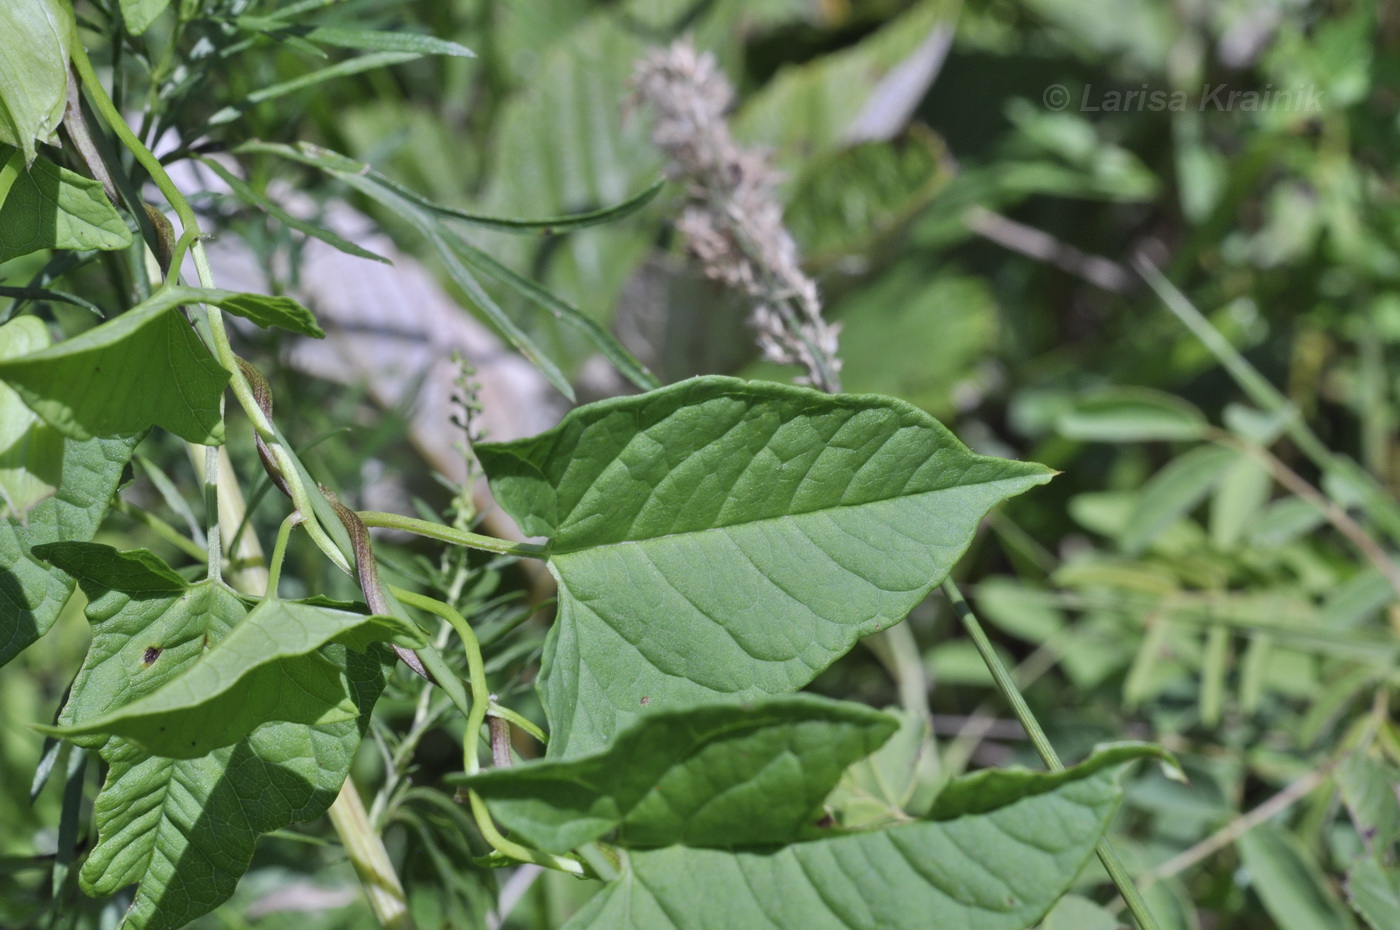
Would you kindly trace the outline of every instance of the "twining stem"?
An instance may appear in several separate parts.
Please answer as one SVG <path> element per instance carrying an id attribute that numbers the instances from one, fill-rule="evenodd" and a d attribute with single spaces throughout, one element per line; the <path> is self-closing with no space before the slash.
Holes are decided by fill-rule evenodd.
<path id="1" fill-rule="evenodd" d="M 949 578 L 943 585 L 943 589 L 989 670 L 999 691 L 1010 706 L 1047 768 L 1052 771 L 1064 770 L 1064 766 L 1012 678 L 996 654 L 990 641 L 955 583 Z M 1148 909 L 1136 886 L 1107 839 L 1103 837 L 1096 846 L 1096 853 L 1141 930 L 1158 930 L 1158 925 Z"/>
<path id="2" fill-rule="evenodd" d="M 370 825 L 352 779 L 347 778 L 328 814 L 357 871 L 380 925 L 393 930 L 408 930 L 411 926 L 404 892 L 380 838 Z M 214 282 L 195 212 L 158 160 L 126 122 L 98 78 L 83 46 L 75 42 L 71 54 L 72 66 L 94 106 L 113 132 L 149 175 L 178 216 L 182 229 L 170 266 L 174 272 L 167 280 L 167 285 L 176 281 L 185 248 L 191 250 L 200 286 L 212 289 Z M 219 309 L 207 306 L 205 318 L 216 357 L 230 375 L 231 384 L 239 404 L 268 445 L 287 482 L 295 506 L 313 540 L 339 568 L 350 571 L 349 561 L 320 525 L 295 458 L 277 438 L 270 421 L 263 415 L 233 352 Z M 217 578 L 222 564 L 217 527 L 222 515 L 212 505 L 209 547 L 211 577 Z M 220 481 L 219 456 L 206 457 L 206 481 Z"/>
<path id="3" fill-rule="evenodd" d="M 72 64 L 98 112 L 151 178 L 176 213 L 182 226 L 172 260 L 172 268 L 178 269 L 185 250 L 191 252 L 200 286 L 212 288 L 214 283 L 197 216 L 190 204 L 169 176 L 164 167 L 129 126 L 105 91 L 81 45 L 75 43 L 72 53 Z M 343 571 L 351 572 L 349 561 L 319 523 L 310 496 L 293 456 L 278 439 L 271 423 L 261 410 L 232 350 L 221 312 L 210 306 L 205 313 L 214 352 L 220 363 L 229 373 L 231 386 L 240 405 L 268 446 L 288 486 L 294 506 L 303 514 L 305 528 L 315 544 Z"/>
<path id="4" fill-rule="evenodd" d="M 487 686 L 483 660 L 478 641 L 470 625 L 462 615 L 450 605 L 436 599 L 390 584 L 389 590 L 403 603 L 434 614 L 450 624 L 462 642 L 467 661 L 472 697 L 471 705 L 466 724 L 463 765 L 468 774 L 475 774 L 479 769 L 476 747 L 481 728 L 486 718 L 490 702 L 490 694 Z"/>
<path id="5" fill-rule="evenodd" d="M 403 603 L 434 614 L 450 624 L 461 639 L 466 654 L 472 694 L 472 702 L 463 739 L 463 764 L 468 775 L 480 771 L 477 747 L 481 729 L 492 704 L 478 640 L 466 619 L 452 606 L 436 599 L 394 586 L 388 589 Z M 504 837 L 496 827 L 485 804 L 476 792 L 468 790 L 468 798 L 473 817 L 482 835 L 497 851 L 520 861 L 533 863 L 577 875 L 584 875 L 582 864 L 570 858 L 552 855 L 529 849 Z"/>
<path id="6" fill-rule="evenodd" d="M 437 523 L 391 513 L 371 511 L 362 511 L 357 514 L 366 526 L 395 529 L 450 543 L 502 554 L 534 558 L 545 558 L 548 553 L 548 546 L 528 543 L 515 543 Z"/>

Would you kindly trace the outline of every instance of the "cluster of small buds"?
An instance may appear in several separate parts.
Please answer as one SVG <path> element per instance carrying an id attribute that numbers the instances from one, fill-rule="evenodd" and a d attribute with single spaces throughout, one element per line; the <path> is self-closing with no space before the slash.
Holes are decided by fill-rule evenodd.
<path id="1" fill-rule="evenodd" d="M 649 105 L 657 116 L 651 139 L 667 156 L 670 176 L 687 182 L 690 201 L 676 225 L 707 276 L 755 300 L 751 321 L 764 357 L 779 363 L 801 365 L 808 373 L 802 380 L 827 391 L 839 391 L 837 347 L 838 326 L 825 322 L 816 285 L 800 268 L 796 245 L 783 223 L 782 210 L 775 193 L 778 179 L 762 154 L 736 145 L 725 115 L 734 94 L 711 54 L 698 52 L 689 40 L 683 39 L 640 60 L 633 77 L 634 101 Z"/>

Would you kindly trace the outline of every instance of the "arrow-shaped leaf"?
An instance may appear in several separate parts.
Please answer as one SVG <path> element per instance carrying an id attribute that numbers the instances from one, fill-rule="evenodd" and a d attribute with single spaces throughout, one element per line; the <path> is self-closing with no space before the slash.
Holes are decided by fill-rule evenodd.
<path id="1" fill-rule="evenodd" d="M 575 409 L 554 429 L 531 439 L 476 447 L 497 500 L 529 534 L 550 536 L 549 563 L 559 583 L 559 617 L 546 646 L 540 686 L 552 728 L 550 755 L 575 757 L 600 747 L 645 706 L 797 690 L 849 649 L 858 638 L 897 623 L 949 572 L 988 509 L 1007 497 L 1048 480 L 1052 472 L 1040 465 L 974 455 L 928 414 L 897 400 L 875 396 L 834 396 L 782 385 L 710 377 Z"/>
<path id="2" fill-rule="evenodd" d="M 981 804 L 965 812 L 946 804 L 938 821 L 917 821 L 880 830 L 846 833 L 774 849 L 730 851 L 679 846 L 629 853 L 621 876 L 596 896 L 566 925 L 567 930 L 711 930 L 758 926 L 778 930 L 848 930 L 853 927 L 901 930 L 952 928 L 959 930 L 1021 930 L 1036 923 L 1075 880 L 1104 831 L 1120 797 L 1117 775 L 1132 757 L 1153 751 L 1145 747 L 1114 747 L 1063 773 L 1004 772 L 1020 790 L 999 792 L 995 804 Z"/>
<path id="3" fill-rule="evenodd" d="M 26 168 L 24 154 L 18 149 L 0 144 L 0 238 L 0 262 L 42 249 L 87 249 L 110 250 L 125 248 L 132 243 L 132 235 L 125 222 L 106 196 L 99 182 L 58 166 L 44 158 L 37 158 Z"/>
<path id="4" fill-rule="evenodd" d="M 165 678 L 159 688 L 115 709 L 64 727 L 36 727 L 61 738 L 87 734 L 112 734 L 128 739 L 150 753 L 173 758 L 195 758 L 239 741 L 267 722 L 283 721 L 312 725 L 335 723 L 360 716 L 342 664 L 318 651 L 329 643 L 341 643 L 362 652 L 373 642 L 386 641 L 414 649 L 427 643 L 419 629 L 397 618 L 361 614 L 319 606 L 267 599 L 177 676 Z M 117 588 L 127 595 L 176 597 L 187 593 L 185 584 L 150 552 L 124 553 L 96 543 L 60 543 L 36 548 L 35 554 L 78 577 L 90 588 L 98 584 Z M 163 648 L 151 645 L 143 655 L 143 665 L 153 665 Z"/>

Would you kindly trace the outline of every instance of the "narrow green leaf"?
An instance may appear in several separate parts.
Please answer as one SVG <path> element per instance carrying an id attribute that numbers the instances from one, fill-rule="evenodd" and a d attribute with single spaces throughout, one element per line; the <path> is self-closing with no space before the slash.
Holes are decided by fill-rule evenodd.
<path id="1" fill-rule="evenodd" d="M 481 250 L 459 240 L 456 244 L 459 248 L 458 255 L 467 263 L 478 270 L 511 287 L 549 312 L 558 320 L 581 332 L 620 373 L 641 390 L 651 390 L 662 386 L 657 379 L 614 335 L 585 313 L 562 300 L 533 281 L 516 273 Z"/>
<path id="2" fill-rule="evenodd" d="M 720 930 L 755 927 L 783 930 L 848 930 L 853 927 L 910 930 L 945 927 L 961 930 L 1022 930 L 1038 921 L 1070 886 L 1091 855 L 1122 795 L 1116 779 L 1126 762 L 1092 759 L 1062 777 L 1022 771 L 1010 773 L 1018 790 L 1000 791 L 996 802 L 938 821 L 918 821 L 881 830 L 847 833 L 773 849 L 734 852 L 678 846 L 629 853 L 621 876 L 596 896 L 566 925 L 566 930 Z"/>
<path id="3" fill-rule="evenodd" d="M 315 43 L 368 51 L 403 52 L 421 55 L 442 55 L 458 57 L 476 57 L 474 52 L 460 44 L 428 35 L 398 31 L 385 31 L 329 26 L 309 26 L 286 21 L 284 11 L 277 11 L 273 16 L 239 16 L 235 22 L 239 28 L 259 32 L 274 33 L 279 38 L 295 37 Z"/>
<path id="4" fill-rule="evenodd" d="M 170 0 L 120 0 L 121 11 L 129 33 L 133 35 L 139 35 L 145 32 L 158 16 L 168 7 Z"/>
<path id="5" fill-rule="evenodd" d="M 897 623 L 945 576 L 992 505 L 1051 478 L 1044 466 L 974 455 L 928 414 L 897 400 L 877 396 L 831 395 L 795 387 L 711 377 L 575 409 L 556 428 L 531 439 L 476 447 L 496 499 L 529 535 L 550 536 L 549 564 L 559 583 L 559 618 L 547 641 L 540 684 L 552 728 L 551 756 L 580 755 L 601 746 L 644 706 L 796 690 L 850 648 L 858 638 Z"/>
<path id="6" fill-rule="evenodd" d="M 534 365 L 554 387 L 571 400 L 575 397 L 571 385 L 560 369 L 487 293 L 465 264 L 461 254 L 469 246 L 433 212 L 422 205 L 427 202 L 390 182 L 364 165 L 333 152 L 304 144 L 298 148 L 264 143 L 252 143 L 241 146 L 236 150 L 274 154 L 320 169 L 339 179 L 352 188 L 377 201 L 417 228 L 433 246 L 449 275 L 517 351 Z"/>
<path id="7" fill-rule="evenodd" d="M 1222 550 L 1230 549 L 1238 544 L 1249 524 L 1267 504 L 1274 481 L 1267 468 L 1251 456 L 1240 454 L 1225 472 L 1211 500 L 1209 526 L 1212 543 Z"/>
<path id="8" fill-rule="evenodd" d="M 251 859 L 257 836 L 321 814 L 329 807 L 345 777 L 384 680 L 389 654 L 380 647 L 365 655 L 330 644 L 321 648 L 323 657 L 342 668 L 359 714 L 356 719 L 310 727 L 292 723 L 271 723 L 254 730 L 247 738 L 196 759 L 156 757 L 123 738 L 76 735 L 75 743 L 100 747 L 109 775 L 93 807 L 98 839 L 80 873 L 81 885 L 88 894 L 106 896 L 140 882 L 122 927 L 132 930 L 176 930 L 227 900 Z M 83 577 L 94 638 L 59 721 L 75 728 L 157 690 L 203 660 L 243 620 L 246 608 L 230 589 L 208 580 L 174 593 L 134 595 L 104 587 L 102 580 L 114 580 L 95 572 Z"/>
<path id="9" fill-rule="evenodd" d="M 383 31 L 325 26 L 317 26 L 304 33 L 304 38 L 311 42 L 345 48 L 372 51 L 411 53 L 417 55 L 440 55 L 471 58 L 476 57 L 474 52 L 460 44 L 428 35 L 396 31 Z"/>
<path id="10" fill-rule="evenodd" d="M 230 171 L 216 159 L 202 157 L 200 160 L 226 183 L 237 197 L 268 214 L 282 223 L 307 235 L 320 240 L 345 253 L 391 265 L 388 259 L 355 244 L 322 227 L 292 215 L 256 190 Z"/>
<path id="11" fill-rule="evenodd" d="M 183 292 L 195 289 L 171 288 L 161 292 L 116 318 L 54 346 L 19 358 L 0 361 L 0 379 L 9 384 L 42 419 L 75 440 L 132 435 L 158 425 L 189 441 L 209 445 L 221 444 L 224 430 L 218 403 L 228 376 L 184 319 L 170 308 L 183 301 Z"/>
<path id="12" fill-rule="evenodd" d="M 1366 921 L 1373 930 L 1393 930 L 1400 925 L 1400 871 L 1386 867 L 1374 859 L 1365 858 L 1358 861 L 1348 873 L 1346 887 L 1348 899 L 1354 908 Z"/>
<path id="13" fill-rule="evenodd" d="M 1255 827 L 1236 841 L 1245 866 L 1249 873 L 1252 884 L 1262 900 L 1267 911 L 1281 930 L 1353 930 L 1355 923 L 1327 885 L 1325 877 L 1311 856 L 1291 834 L 1274 824 L 1266 823 Z"/>
<path id="14" fill-rule="evenodd" d="M 818 808 L 851 763 L 874 752 L 898 727 L 894 717 L 862 706 L 802 694 L 663 710 L 642 715 L 603 750 L 579 759 L 538 762 L 455 779 L 481 793 L 500 822 L 539 849 L 562 853 L 616 831 L 610 842 L 635 848 L 680 844 L 695 847 L 730 847 L 790 842 L 821 818 Z"/>
<path id="15" fill-rule="evenodd" d="M 74 35 L 74 21 L 71 6 L 61 0 L 8 0 L 0 6 L 0 67 L 0 143 L 21 149 L 25 163 L 33 162 L 36 153 L 35 142 L 47 142 L 55 133 L 63 115 L 67 97 L 69 54 Z"/>
<path id="16" fill-rule="evenodd" d="M 1175 522 L 1187 515 L 1205 499 L 1238 456 L 1233 450 L 1214 446 L 1203 446 L 1191 450 L 1171 461 L 1144 486 L 1139 499 L 1119 537 L 1120 546 L 1131 555 L 1142 552 Z"/>
<path id="17" fill-rule="evenodd" d="M 1079 440 L 1118 443 L 1200 439 L 1207 425 L 1205 418 L 1196 407 L 1173 395 L 1140 388 L 1117 388 L 1079 400 L 1075 407 L 1061 416 L 1057 424 L 1058 432 L 1065 437 Z"/>
<path id="18" fill-rule="evenodd" d="M 41 249 L 114 250 L 128 247 L 133 240 L 129 227 L 106 196 L 100 183 L 54 164 L 45 158 L 35 158 L 25 170 L 22 151 L 0 143 L 0 184 L 6 173 L 15 172 L 12 182 L 0 200 L 0 263 Z"/>
<path id="19" fill-rule="evenodd" d="M 355 718 L 359 713 L 342 668 L 316 651 L 334 641 L 363 652 L 372 642 L 387 641 L 410 648 L 421 648 L 426 642 L 418 628 L 392 617 L 371 616 L 292 602 L 265 600 L 197 662 L 158 689 L 112 711 L 67 727 L 35 727 L 43 732 L 64 737 L 87 734 L 112 734 L 125 738 L 153 754 L 174 758 L 195 758 L 237 742 L 265 723 L 285 721 L 307 725 L 327 724 Z M 35 553 L 66 569 L 68 554 L 55 545 Z M 108 548 L 89 544 L 86 561 Z M 112 589 L 135 594 L 129 583 Z M 124 555 L 111 550 L 113 563 Z"/>
<path id="20" fill-rule="evenodd" d="M 325 81 L 407 62 L 423 56 L 417 52 L 376 52 L 352 58 L 290 80 L 267 86 L 247 94 L 237 106 L 228 106 L 214 113 L 208 120 L 209 125 L 218 125 L 232 121 L 253 105 L 278 98 Z"/>

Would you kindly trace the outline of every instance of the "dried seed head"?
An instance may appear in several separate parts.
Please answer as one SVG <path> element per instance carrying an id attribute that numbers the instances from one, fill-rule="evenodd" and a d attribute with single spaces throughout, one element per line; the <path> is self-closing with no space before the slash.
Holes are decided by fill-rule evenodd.
<path id="1" fill-rule="evenodd" d="M 667 155 L 669 175 L 687 181 L 690 201 L 676 225 L 707 276 L 755 300 L 750 320 L 765 357 L 780 363 L 802 365 L 808 372 L 803 380 L 829 391 L 839 390 L 837 347 L 838 326 L 825 322 L 816 285 L 801 269 L 796 245 L 784 224 L 776 190 L 778 178 L 763 154 L 736 145 L 724 114 L 734 95 L 711 54 L 699 52 L 684 38 L 665 49 L 654 51 L 638 63 L 633 78 L 633 102 L 646 104 L 657 114 L 651 140 Z"/>

